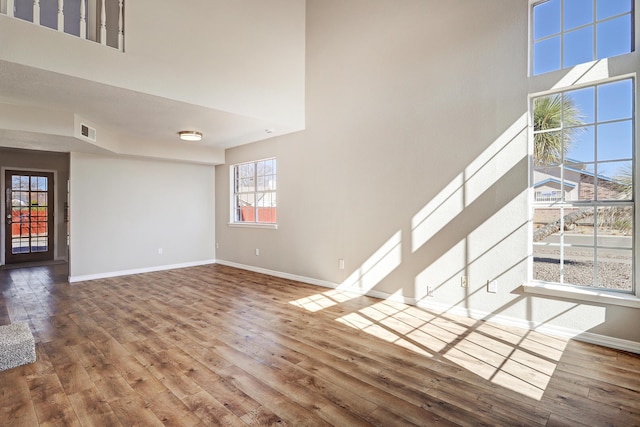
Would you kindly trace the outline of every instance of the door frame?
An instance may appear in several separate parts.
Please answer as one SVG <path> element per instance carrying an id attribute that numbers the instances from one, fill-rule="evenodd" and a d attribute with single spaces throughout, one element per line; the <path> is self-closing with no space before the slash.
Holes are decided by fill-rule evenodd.
<path id="1" fill-rule="evenodd" d="M 53 247 L 53 260 L 59 259 L 57 239 L 57 219 L 59 218 L 58 205 L 59 190 L 58 175 L 58 171 L 53 169 L 32 168 L 24 167 L 1 166 L 0 169 L 0 188 L 2 188 L 2 193 L 0 196 L 0 214 L 3 221 L 3 225 L 0 229 L 0 242 L 3 242 L 0 246 L 0 265 L 6 265 L 6 252 L 5 248 L 6 230 L 5 222 L 6 216 L 6 212 L 5 176 L 7 170 L 30 172 L 41 172 L 53 174 L 54 185 L 53 192 L 54 201 L 53 212 L 53 229 L 52 233 Z"/>

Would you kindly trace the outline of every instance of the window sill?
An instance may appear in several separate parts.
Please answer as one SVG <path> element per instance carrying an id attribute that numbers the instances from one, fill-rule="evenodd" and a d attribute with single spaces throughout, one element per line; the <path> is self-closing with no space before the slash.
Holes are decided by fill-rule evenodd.
<path id="1" fill-rule="evenodd" d="M 640 298 L 634 295 L 602 290 L 594 290 L 579 288 L 574 288 L 562 285 L 543 283 L 527 283 L 523 285 L 524 293 L 532 294 L 559 297 L 568 299 L 577 300 L 635 308 L 640 308 Z"/>
<path id="2" fill-rule="evenodd" d="M 230 227 L 243 228 L 249 228 L 270 229 L 278 229 L 278 224 L 255 223 L 228 223 L 229 228 Z"/>

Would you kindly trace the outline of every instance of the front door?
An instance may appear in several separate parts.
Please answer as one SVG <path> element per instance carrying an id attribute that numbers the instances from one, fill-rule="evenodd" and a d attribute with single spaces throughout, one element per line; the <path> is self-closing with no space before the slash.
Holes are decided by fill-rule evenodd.
<path id="1" fill-rule="evenodd" d="M 49 260 L 53 259 L 53 206 L 53 187 L 53 173 L 5 170 L 5 264 L 11 264 L 16 263 Z"/>

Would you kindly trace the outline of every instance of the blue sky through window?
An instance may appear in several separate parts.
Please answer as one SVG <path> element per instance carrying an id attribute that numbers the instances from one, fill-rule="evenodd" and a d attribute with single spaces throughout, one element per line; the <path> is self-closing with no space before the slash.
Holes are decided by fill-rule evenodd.
<path id="1" fill-rule="evenodd" d="M 565 30 L 569 30 L 591 23 L 593 20 L 593 2 L 590 0 L 565 0 L 564 26 Z M 558 2 L 557 11 L 559 13 L 559 2 Z"/>
<path id="2" fill-rule="evenodd" d="M 633 88 L 632 81 L 627 79 L 621 81 L 600 85 L 598 88 L 598 119 L 600 122 L 614 120 L 624 119 L 632 117 L 633 105 Z"/>
<path id="3" fill-rule="evenodd" d="M 590 124 L 595 122 L 595 87 L 588 87 L 587 88 L 575 90 L 565 93 L 565 98 L 570 98 L 570 102 L 580 111 L 580 120 L 585 124 Z"/>
<path id="4" fill-rule="evenodd" d="M 598 134 L 598 161 L 604 161 L 622 159 L 628 159 L 632 157 L 632 128 L 631 121 L 624 121 L 599 125 L 597 130 Z"/>
<path id="5" fill-rule="evenodd" d="M 630 52 L 632 48 L 631 14 L 632 8 L 632 0 L 596 0 L 594 9 L 594 0 L 549 0 L 533 5 L 533 74 L 539 74 L 573 66 L 582 63 L 615 56 Z"/>
<path id="6" fill-rule="evenodd" d="M 572 104 L 579 113 L 577 117 L 578 121 L 572 125 L 565 123 L 564 130 L 570 135 L 565 160 L 570 165 L 576 163 L 588 170 L 593 172 L 597 168 L 598 174 L 614 179 L 624 174 L 624 169 L 630 166 L 633 155 L 633 95 L 634 91 L 633 80 L 627 79 L 590 87 L 563 92 L 563 102 L 566 108 Z"/>
<path id="7" fill-rule="evenodd" d="M 596 5 L 597 15 L 597 20 L 605 19 L 613 16 L 622 14 L 631 11 L 632 4 L 632 0 L 599 0 Z M 581 4 L 582 3 L 587 3 L 591 0 L 582 0 Z"/>

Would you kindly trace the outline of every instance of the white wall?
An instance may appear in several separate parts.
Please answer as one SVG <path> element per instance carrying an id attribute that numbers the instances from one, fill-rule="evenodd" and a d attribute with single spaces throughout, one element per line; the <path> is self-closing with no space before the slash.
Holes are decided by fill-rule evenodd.
<path id="1" fill-rule="evenodd" d="M 640 322 L 640 310 L 604 304 L 538 297 L 523 293 L 521 286 L 528 280 L 529 235 L 527 121 L 528 102 L 527 57 L 528 1 L 498 0 L 469 1 L 465 0 L 308 0 L 307 5 L 307 130 L 226 151 L 227 164 L 216 168 L 218 260 L 368 292 L 473 315 L 489 313 L 525 325 L 540 325 L 640 342 L 640 330 L 628 326 Z M 278 157 L 278 230 L 229 228 L 229 164 L 270 156 Z M 497 294 L 488 293 L 485 286 L 488 279 L 499 281 Z M 459 286 L 462 274 L 470 277 L 470 288 Z M 338 259 L 345 259 L 345 271 L 338 268 Z M 433 297 L 426 296 L 428 286 L 435 288 Z"/>
<path id="2" fill-rule="evenodd" d="M 125 272 L 161 269 L 166 267 L 211 262 L 215 257 L 214 170 L 212 166 L 100 156 L 91 154 L 71 153 L 70 167 L 71 195 L 71 214 L 70 276 L 72 281 L 120 274 Z"/>

